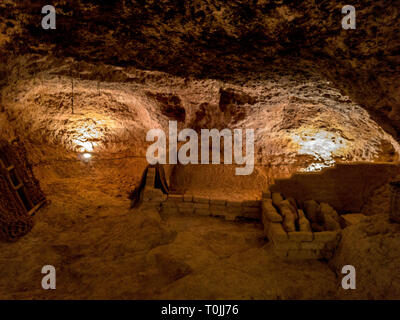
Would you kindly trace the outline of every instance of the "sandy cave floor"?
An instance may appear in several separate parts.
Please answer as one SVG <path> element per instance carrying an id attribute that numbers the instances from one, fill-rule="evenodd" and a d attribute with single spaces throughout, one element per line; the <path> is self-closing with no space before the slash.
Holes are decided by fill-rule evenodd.
<path id="1" fill-rule="evenodd" d="M 88 165 L 78 162 L 64 162 L 35 165 L 35 172 L 50 203 L 36 214 L 34 228 L 29 234 L 15 243 L 0 242 L 0 299 L 349 299 L 400 299 L 400 279 L 397 274 L 400 267 L 400 224 L 388 223 L 389 193 L 388 184 L 379 188 L 369 202 L 365 211 L 369 215 L 362 223 L 343 229 L 341 242 L 333 259 L 329 261 L 283 261 L 276 256 L 264 235 L 261 223 L 253 222 L 229 222 L 215 217 L 171 215 L 166 216 L 153 210 L 130 209 L 129 194 L 137 183 L 146 164 L 136 160 L 127 159 L 115 161 L 100 161 Z M 357 268 L 357 290 L 343 290 L 341 286 L 341 267 L 349 263 Z M 54 265 L 57 271 L 57 290 L 45 291 L 41 287 L 43 265 Z M 193 173 L 190 181 L 198 181 Z M 215 193 L 221 195 L 224 188 Z"/>
<path id="2" fill-rule="evenodd" d="M 314 299 L 337 298 L 337 291 L 340 284 L 335 274 L 326 263 L 318 261 L 306 262 L 283 262 L 276 257 L 264 236 L 261 224 L 229 222 L 213 217 L 179 216 L 162 217 L 155 211 L 129 210 L 130 203 L 121 188 L 123 184 L 118 176 L 106 176 L 98 177 L 82 176 L 58 177 L 54 175 L 43 184 L 43 188 L 49 196 L 50 204 L 36 214 L 34 230 L 16 243 L 0 243 L 0 299 L 7 299 L 231 299 L 297 299 L 310 298 Z M 57 272 L 57 289 L 53 291 L 41 290 L 41 268 L 46 264 L 55 265 Z"/>

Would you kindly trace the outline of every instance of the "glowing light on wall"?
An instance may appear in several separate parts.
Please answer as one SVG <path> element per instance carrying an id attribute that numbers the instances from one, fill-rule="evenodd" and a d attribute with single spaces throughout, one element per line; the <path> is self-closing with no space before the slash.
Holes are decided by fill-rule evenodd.
<path id="1" fill-rule="evenodd" d="M 81 152 L 93 152 L 94 148 L 95 145 L 91 142 L 84 142 L 79 140 L 75 140 L 75 144 L 77 145 L 79 149 L 78 151 Z"/>
<path id="2" fill-rule="evenodd" d="M 94 151 L 94 149 L 98 146 L 100 141 L 104 138 L 104 134 L 107 129 L 107 125 L 110 125 L 104 120 L 98 120 L 96 121 L 92 119 L 78 120 L 79 128 L 75 129 L 72 140 L 73 144 L 75 150 L 81 153 L 89 153 Z"/>
<path id="3" fill-rule="evenodd" d="M 298 153 L 302 155 L 312 155 L 318 162 L 313 163 L 301 171 L 316 171 L 335 165 L 334 156 L 342 156 L 346 146 L 346 141 L 340 136 L 334 133 L 323 130 L 313 129 L 308 130 L 304 130 L 298 133 L 292 135 L 292 139 L 299 147 Z"/>

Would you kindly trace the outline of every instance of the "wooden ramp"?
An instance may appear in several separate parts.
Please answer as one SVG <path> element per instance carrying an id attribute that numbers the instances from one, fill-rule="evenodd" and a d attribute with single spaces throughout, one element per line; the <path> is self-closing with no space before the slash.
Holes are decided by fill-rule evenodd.
<path id="1" fill-rule="evenodd" d="M 25 155 L 25 150 L 22 151 L 20 146 L 15 148 L 3 142 L 0 146 L 0 162 L 1 174 L 8 182 L 10 191 L 14 193 L 16 198 L 25 210 L 26 214 L 33 215 L 46 201 L 44 196 L 40 189 L 38 189 L 38 181 L 29 181 L 33 179 L 33 174 L 31 168 L 28 164 Z M 38 190 L 34 190 L 35 184 Z"/>
<path id="2" fill-rule="evenodd" d="M 10 188 L 14 193 L 16 197 L 19 201 L 21 205 L 25 208 L 27 215 L 33 215 L 45 202 L 45 200 L 35 204 L 29 195 L 23 181 L 22 181 L 17 172 L 14 165 L 9 166 L 7 167 L 1 159 L 0 164 L 2 168 L 2 175 L 4 175 L 8 181 L 11 188 Z"/>
<path id="3" fill-rule="evenodd" d="M 0 140 L 0 238 L 7 241 L 14 241 L 29 232 L 33 226 L 32 216 L 46 201 L 45 197 L 40 188 L 39 183 L 34 176 L 32 169 L 27 160 L 26 151 L 22 144 L 15 143 L 11 145 L 4 140 Z"/>

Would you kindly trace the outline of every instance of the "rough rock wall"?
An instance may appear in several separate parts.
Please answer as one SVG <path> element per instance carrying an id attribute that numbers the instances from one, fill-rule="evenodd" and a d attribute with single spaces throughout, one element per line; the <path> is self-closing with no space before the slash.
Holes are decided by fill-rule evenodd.
<path id="1" fill-rule="evenodd" d="M 28 0 L 18 1 L 4 0 L 0 5 L 1 28 L 0 49 L 5 53 L 55 53 L 59 56 L 73 56 L 83 60 L 135 66 L 145 69 L 161 70 L 178 75 L 189 75 L 204 78 L 236 79 L 242 83 L 256 75 L 268 74 L 271 65 L 286 64 L 290 66 L 303 65 L 329 77 L 338 88 L 362 106 L 368 109 L 385 130 L 395 135 L 400 132 L 400 85 L 398 80 L 400 71 L 400 55 L 399 23 L 400 5 L 397 0 L 354 0 L 351 4 L 357 8 L 357 30 L 343 30 L 341 26 L 343 3 L 339 1 L 311 0 L 286 1 L 282 0 L 262 1 L 210 1 L 206 0 L 184 1 L 131 1 L 119 0 L 101 4 L 95 0 L 53 1 L 57 9 L 57 29 L 45 33 L 41 28 L 41 3 Z"/>
<path id="2" fill-rule="evenodd" d="M 251 128 L 255 130 L 255 164 L 262 166 L 312 165 L 329 166 L 335 161 L 394 161 L 398 159 L 399 147 L 396 141 L 373 121 L 363 109 L 333 87 L 330 83 L 311 72 L 296 72 L 283 68 L 249 81 L 242 85 L 213 79 L 203 80 L 173 76 L 162 72 L 144 71 L 131 67 L 124 68 L 100 64 L 92 64 L 71 59 L 56 59 L 48 56 L 26 55 L 9 63 L 7 71 L 8 83 L 2 90 L 2 111 L 0 117 L 2 131 L 7 137 L 20 136 L 32 146 L 32 155 L 39 160 L 56 158 L 73 157 L 75 152 L 90 151 L 111 157 L 126 155 L 144 157 L 146 148 L 146 133 L 151 128 L 163 128 L 167 133 L 169 120 L 178 121 L 179 129 L 187 127 L 199 130 L 203 128 Z"/>
<path id="3" fill-rule="evenodd" d="M 392 164 L 353 163 L 351 164 L 338 164 L 334 167 L 327 169 L 320 174 L 312 173 L 297 173 L 288 179 L 277 179 L 271 189 L 271 191 L 280 192 L 287 197 L 293 197 L 301 203 L 307 200 L 315 200 L 319 202 L 325 202 L 330 204 L 337 210 L 341 212 L 360 212 L 368 201 L 377 188 L 381 187 L 386 184 L 389 180 L 398 175 L 399 171 L 399 167 Z M 383 205 L 379 201 L 376 205 Z M 379 213 L 378 209 L 375 213 Z"/>

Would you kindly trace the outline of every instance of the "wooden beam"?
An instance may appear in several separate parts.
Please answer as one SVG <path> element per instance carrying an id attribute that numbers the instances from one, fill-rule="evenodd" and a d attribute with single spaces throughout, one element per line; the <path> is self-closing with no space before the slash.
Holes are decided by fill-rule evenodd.
<path id="1" fill-rule="evenodd" d="M 42 201 L 33 207 L 28 213 L 29 216 L 33 216 L 37 210 L 41 208 L 46 202 L 46 200 L 44 200 Z"/>

